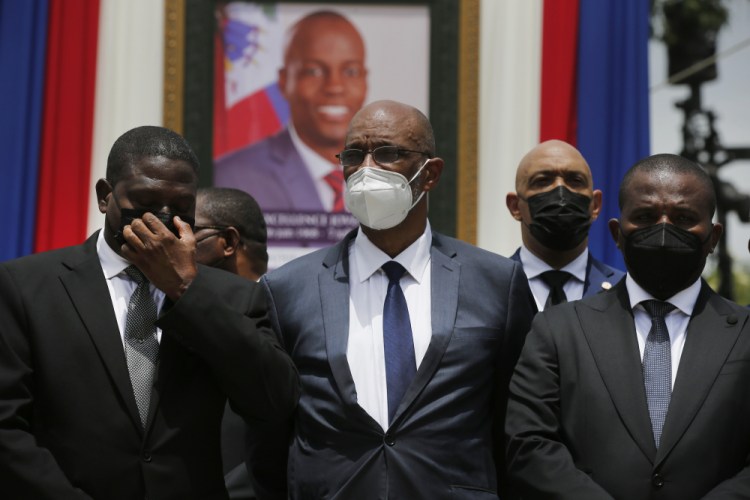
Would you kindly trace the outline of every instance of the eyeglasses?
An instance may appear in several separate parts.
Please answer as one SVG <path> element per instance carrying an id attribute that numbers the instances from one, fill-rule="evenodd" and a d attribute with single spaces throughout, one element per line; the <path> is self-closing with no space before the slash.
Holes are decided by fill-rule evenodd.
<path id="1" fill-rule="evenodd" d="M 407 153 L 414 153 L 424 155 L 430 157 L 429 153 L 421 151 L 411 150 L 400 148 L 396 146 L 382 146 L 371 150 L 351 149 L 347 149 L 336 155 L 340 163 L 344 167 L 349 167 L 361 165 L 364 161 L 367 155 L 371 154 L 374 161 L 380 165 L 385 165 L 393 163 L 399 160 L 401 156 Z"/>
<path id="2" fill-rule="evenodd" d="M 212 229 L 216 231 L 201 238 L 196 240 L 196 244 L 201 242 L 216 235 L 220 234 L 228 228 L 228 226 L 218 226 L 214 225 L 200 226 L 195 225 L 193 229 L 194 235 L 203 230 Z"/>

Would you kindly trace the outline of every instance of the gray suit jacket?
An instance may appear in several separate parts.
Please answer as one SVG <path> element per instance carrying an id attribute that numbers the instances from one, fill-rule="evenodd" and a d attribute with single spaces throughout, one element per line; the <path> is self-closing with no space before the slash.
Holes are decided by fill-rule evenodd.
<path id="1" fill-rule="evenodd" d="M 494 453 L 502 457 L 502 445 L 493 438 L 493 424 L 502 425 L 508 381 L 534 312 L 526 278 L 518 263 L 434 232 L 431 251 L 432 293 L 432 339 L 425 356 L 387 432 L 357 403 L 357 395 L 347 358 L 349 323 L 349 277 L 348 248 L 356 230 L 335 246 L 302 257 L 263 277 L 269 298 L 272 323 L 299 370 L 303 389 L 289 449 L 288 468 L 289 494 L 293 499 L 319 499 L 496 498 L 497 476 L 504 466 L 495 462 Z"/>
<path id="2" fill-rule="evenodd" d="M 543 311 L 536 316 L 512 380 L 507 420 L 509 473 L 524 498 L 585 500 L 612 498 L 633 500 L 653 498 L 670 500 L 750 498 L 750 324 L 747 310 L 717 295 L 704 283 L 689 324 L 659 448 L 655 447 L 646 400 L 639 350 L 627 290 L 624 280 L 610 291 Z"/>
<path id="3" fill-rule="evenodd" d="M 217 159 L 214 168 L 214 186 L 237 188 L 247 192 L 253 196 L 264 211 L 300 211 L 321 212 L 325 211 L 316 189 L 312 176 L 293 144 L 287 128 L 275 135 Z"/>

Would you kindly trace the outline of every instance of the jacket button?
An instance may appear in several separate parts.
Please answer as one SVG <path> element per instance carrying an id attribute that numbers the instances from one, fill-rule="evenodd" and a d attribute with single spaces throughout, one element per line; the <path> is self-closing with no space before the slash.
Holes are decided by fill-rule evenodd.
<path id="1" fill-rule="evenodd" d="M 395 438 L 392 434 L 388 433 L 386 433 L 384 437 L 384 440 L 386 444 L 390 446 L 394 446 L 395 444 Z"/>
<path id="2" fill-rule="evenodd" d="M 148 463 L 152 461 L 152 457 L 150 453 L 148 451 L 144 451 L 146 452 L 143 452 L 142 459 L 143 461 Z"/>
<path id="3" fill-rule="evenodd" d="M 659 473 L 655 473 L 652 477 L 652 485 L 656 488 L 661 488 L 664 484 L 664 479 Z"/>

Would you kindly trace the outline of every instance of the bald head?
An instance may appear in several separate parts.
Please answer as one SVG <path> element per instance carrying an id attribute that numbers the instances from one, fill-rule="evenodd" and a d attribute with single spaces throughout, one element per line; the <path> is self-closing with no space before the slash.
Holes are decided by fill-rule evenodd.
<path id="1" fill-rule="evenodd" d="M 369 104 L 356 113 L 350 124 L 345 144 L 349 145 L 356 136 L 358 140 L 364 137 L 387 137 L 391 140 L 390 144 L 398 145 L 405 148 L 428 153 L 431 157 L 436 155 L 435 139 L 432 127 L 427 117 L 415 107 L 391 100 L 381 100 Z"/>
<path id="2" fill-rule="evenodd" d="M 528 152 L 521 160 L 517 168 L 515 185 L 516 191 L 520 194 L 531 187 L 529 183 L 534 181 L 536 176 L 545 172 L 564 172 L 572 176 L 578 176 L 589 189 L 593 188 L 591 171 L 586 161 L 577 149 L 564 141 L 556 140 L 549 140 L 539 144 Z"/>
<path id="3" fill-rule="evenodd" d="M 284 42 L 284 64 L 288 65 L 290 61 L 300 57 L 300 53 L 315 39 L 324 34 L 335 33 L 341 43 L 345 43 L 356 53 L 361 55 L 360 59 L 364 62 L 365 52 L 364 43 L 358 30 L 347 18 L 340 14 L 332 11 L 316 11 L 300 19 L 287 31 Z"/>

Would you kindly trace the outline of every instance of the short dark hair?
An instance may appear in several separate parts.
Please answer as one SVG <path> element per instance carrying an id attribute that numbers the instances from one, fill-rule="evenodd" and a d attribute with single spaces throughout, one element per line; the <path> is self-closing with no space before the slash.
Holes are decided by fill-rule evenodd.
<path id="1" fill-rule="evenodd" d="M 118 138 L 113 145 L 108 156 L 106 174 L 106 178 L 112 187 L 127 174 L 129 168 L 143 158 L 164 157 L 174 160 L 181 160 L 187 162 L 197 174 L 199 167 L 199 160 L 187 141 L 177 133 L 167 128 L 156 126 L 141 126 L 127 131 Z"/>
<path id="2" fill-rule="evenodd" d="M 214 187 L 206 187 L 198 190 L 198 197 L 202 199 L 201 215 L 210 220 L 213 225 L 224 226 L 231 226 L 237 229 L 242 240 L 248 251 L 250 257 L 266 265 L 268 261 L 267 246 L 267 229 L 263 214 L 256 200 L 246 192 L 234 188 Z"/>
<path id="3" fill-rule="evenodd" d="M 710 215 L 713 216 L 716 208 L 716 198 L 713 181 L 706 171 L 698 164 L 688 159 L 678 155 L 672 154 L 657 154 L 642 159 L 632 166 L 625 174 L 620 185 L 618 197 L 618 202 L 621 212 L 625 203 L 628 191 L 633 178 L 636 173 L 642 172 L 650 174 L 656 173 L 688 175 L 693 175 L 697 180 L 703 184 L 705 189 L 709 193 Z"/>

